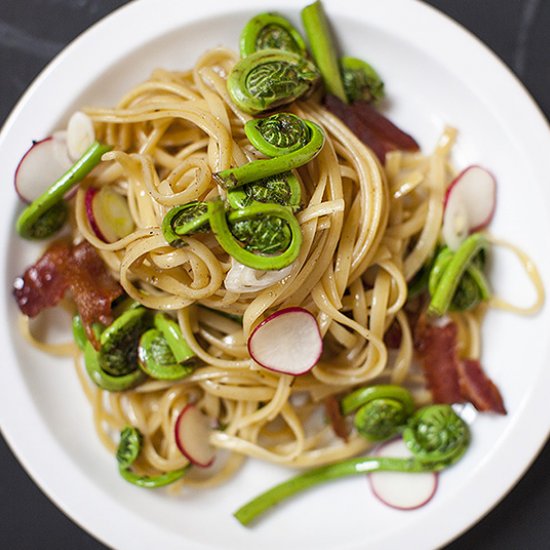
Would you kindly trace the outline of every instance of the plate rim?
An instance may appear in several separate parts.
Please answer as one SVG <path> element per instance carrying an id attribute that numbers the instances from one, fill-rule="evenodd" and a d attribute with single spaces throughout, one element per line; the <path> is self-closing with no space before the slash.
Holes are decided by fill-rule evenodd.
<path id="1" fill-rule="evenodd" d="M 503 82 L 512 89 L 514 95 L 521 97 L 528 116 L 524 124 L 533 126 L 546 138 L 536 142 L 542 159 L 550 144 L 550 131 L 544 115 L 525 87 L 502 61 L 474 35 L 449 17 L 430 6 L 415 0 L 393 0 L 384 3 L 420 16 L 421 24 L 431 25 L 435 21 L 455 37 L 460 37 L 461 43 L 480 55 L 479 61 L 485 66 L 497 66 L 496 77 L 499 83 Z M 107 34 L 112 26 L 117 26 L 136 15 L 150 13 L 157 3 L 153 0 L 136 0 L 119 8 L 92 26 L 54 58 L 33 82 L 14 108 L 4 124 L 0 136 L 0 152 L 12 129 L 33 96 L 37 94 L 46 81 L 56 78 L 56 74 L 93 41 L 103 34 Z M 106 544 L 117 544 L 122 548 L 127 541 L 121 536 L 113 536 L 112 529 L 97 529 L 95 515 L 80 509 L 76 512 L 74 497 L 69 498 L 28 458 L 28 453 L 18 438 L 16 427 L 10 423 L 7 403 L 13 402 L 5 385 L 1 391 L 0 414 L 3 434 L 17 458 L 34 481 L 60 509 L 82 528 Z M 514 467 L 514 475 L 487 508 L 484 504 L 473 508 L 484 508 L 483 512 L 464 524 L 464 520 L 454 522 L 455 527 L 452 535 L 428 543 L 444 544 L 457 537 L 488 513 L 511 489 L 534 461 L 550 434 L 550 419 L 547 426 L 529 433 L 529 441 L 520 459 L 521 467 Z M 259 8 L 262 0 L 243 0 L 237 5 L 229 5 L 220 0 L 203 0 L 190 21 L 213 14 L 212 9 L 222 7 L 230 12 L 244 11 L 252 7 Z M 146 42 L 183 24 L 188 24 L 189 20 L 174 18 L 165 30 L 146 36 Z M 33 446 L 38 443 L 46 445 L 49 432 L 45 427 L 33 435 Z M 130 41 L 117 53 L 118 58 L 123 57 L 144 41 L 143 37 L 133 46 Z M 340 13 L 339 0 L 323 0 L 328 12 Z M 70 470 L 73 466 L 65 456 L 64 466 L 71 478 L 64 483 L 69 486 L 79 478 Z M 275 0 L 277 7 L 296 9 L 295 3 L 290 0 Z M 346 7 L 359 6 L 364 7 L 365 3 L 358 0 L 347 0 Z M 169 10 L 176 10 L 178 2 L 174 0 L 166 1 Z M 133 518 L 123 507 L 116 505 L 117 511 Z M 170 534 L 166 543 L 182 543 Z M 1 279 L 6 290 L 8 283 L 4 269 Z M 496 101 L 491 108 L 498 112 L 501 107 L 500 102 Z M 11 360 L 16 364 L 15 355 L 10 345 Z M 377 7 L 371 2 L 376 13 L 385 8 Z M 545 193 L 546 200 L 550 200 L 550 190 Z M 546 382 L 550 382 L 550 372 L 546 377 Z M 26 382 L 21 378 L 20 382 L 24 387 Z M 202 544 L 196 548 L 210 547 Z M 40 425 L 40 418 L 33 418 Z M 545 164 L 550 166 L 550 161 L 544 160 Z"/>

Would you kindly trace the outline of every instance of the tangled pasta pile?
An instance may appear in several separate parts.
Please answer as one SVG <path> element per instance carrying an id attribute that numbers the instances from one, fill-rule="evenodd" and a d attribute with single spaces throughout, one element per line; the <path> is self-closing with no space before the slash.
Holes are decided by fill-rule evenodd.
<path id="1" fill-rule="evenodd" d="M 413 296 L 431 268 L 430 285 L 448 284 L 447 266 L 453 265 L 452 252 L 434 261 L 441 244 L 445 192 L 456 175 L 449 160 L 456 132 L 447 128 L 430 155 L 395 150 L 373 152 L 335 113 L 341 108 L 335 102 L 329 111 L 317 93 L 284 106 L 285 124 L 294 118 L 319 132 L 321 138 L 308 162 L 286 167 L 291 202 L 257 209 L 253 225 L 233 223 L 232 232 L 243 244 L 254 231 L 256 243 L 228 248 L 222 239 L 226 213 L 223 201 L 231 202 L 231 186 L 224 185 L 243 167 L 258 166 L 267 158 L 252 141 L 248 130 L 252 118 L 231 95 L 231 75 L 240 75 L 239 56 L 223 47 L 206 52 L 189 72 L 154 71 L 149 80 L 128 91 L 115 108 L 86 108 L 96 139 L 106 147 L 95 151 L 98 166 L 84 177 L 69 207 L 71 247 L 86 242 L 96 251 L 116 285 L 127 299 L 115 306 L 137 327 L 150 312 L 159 331 L 178 333 L 185 344 L 187 364 L 155 377 L 142 351 L 120 352 L 139 355 L 140 367 L 127 374 L 111 364 L 110 378 L 98 379 L 96 348 L 114 347 L 105 334 L 122 345 L 126 336 L 117 336 L 119 318 L 106 328 L 75 326 L 76 345 L 54 347 L 37 341 L 24 323 L 26 336 L 47 351 L 74 356 L 82 386 L 93 408 L 96 429 L 105 447 L 116 453 L 123 475 L 145 486 L 154 478 L 157 485 L 212 487 L 230 477 L 248 456 L 300 469 L 325 465 L 358 455 L 373 443 L 357 430 L 349 430 L 333 403 L 342 396 L 354 404 L 353 389 L 377 384 L 402 386 L 413 393 L 415 405 L 463 400 L 461 393 L 439 400 L 440 380 L 426 380 L 415 362 L 415 326 L 427 305 Z M 322 341 L 322 353 L 315 365 L 299 376 L 262 367 L 250 353 L 250 336 L 271 314 L 297 307 L 313 316 Z M 479 379 L 480 323 L 488 303 L 483 268 L 487 237 L 472 237 L 469 257 L 456 278 L 444 309 L 457 331 L 461 376 Z M 186 471 L 189 461 L 175 437 L 182 413 L 190 404 L 210 421 L 207 445 L 219 451 L 212 467 Z M 505 413 L 499 392 L 488 379 L 482 379 L 483 387 L 476 397 L 485 409 Z M 93 201 L 101 194 L 116 230 L 107 239 L 94 221 Z M 279 190 L 277 178 L 252 191 L 254 205 Z M 155 357 L 167 357 L 157 331 L 146 340 Z M 257 269 L 246 263 L 250 249 L 274 267 Z M 22 235 L 39 217 L 32 208 L 19 219 Z M 534 269 L 530 272 L 539 294 L 532 312 L 542 304 L 542 287 Z M 280 246 L 287 246 L 289 262 L 274 265 Z M 171 221 L 194 226 L 194 231 L 179 230 Z M 268 50 L 270 62 L 279 63 L 277 50 Z M 294 53 L 289 63 L 310 63 Z M 442 462 L 446 466 L 462 454 L 462 450 Z M 292 132 L 288 130 L 276 139 L 291 140 Z M 273 212 L 279 212 L 284 220 L 273 221 Z M 240 200 L 248 200 L 249 185 Z M 272 344 L 284 349 L 284 340 Z"/>
<path id="2" fill-rule="evenodd" d="M 192 71 L 177 74 L 157 69 L 149 80 L 130 91 L 114 109 L 87 109 L 100 137 L 115 148 L 81 188 L 76 196 L 74 238 L 88 240 L 99 252 L 128 295 L 150 309 L 171 312 L 176 315 L 184 337 L 203 365 L 178 383 L 151 381 L 123 393 L 108 393 L 91 386 L 83 375 L 82 381 L 94 409 L 95 425 L 105 445 L 115 451 L 115 435 L 128 423 L 136 425 L 145 436 L 142 468 L 149 473 L 179 469 L 187 463 L 173 440 L 175 419 L 190 400 L 226 428 L 210 439 L 213 445 L 233 451 L 223 467 L 204 483 L 212 484 L 232 473 L 245 456 L 301 467 L 324 464 L 362 452 L 369 443 L 355 434 L 346 442 L 335 439 L 331 426 L 314 419 L 325 398 L 369 381 L 418 384 L 411 367 L 413 351 L 411 332 L 403 307 L 407 297 L 407 283 L 432 253 L 441 226 L 443 193 L 452 176 L 447 159 L 455 132 L 448 130 L 432 155 L 391 153 L 385 171 L 372 153 L 334 116 L 313 100 L 293 104 L 292 112 L 323 127 L 327 139 L 321 153 L 297 173 L 303 189 L 304 208 L 297 215 L 304 240 L 298 257 L 281 280 L 255 291 L 244 285 L 243 292 L 226 290 L 224 280 L 232 267 L 231 259 L 209 234 L 184 237 L 186 246 L 176 249 L 168 246 L 159 227 L 170 207 L 193 200 L 207 200 L 220 194 L 211 173 L 249 162 L 257 156 L 243 133 L 243 124 L 250 118 L 234 108 L 228 97 L 224 80 L 237 58 L 230 50 L 218 49 L 204 54 Z M 316 316 L 324 342 L 324 356 L 311 372 L 298 378 L 266 371 L 252 362 L 245 343 L 251 331 L 269 312 L 290 306 L 304 306 Z M 88 185 L 108 187 L 126 199 L 134 224 L 134 231 L 114 243 L 105 243 L 95 235 L 86 215 L 85 196 Z M 383 336 L 395 319 L 403 332 L 400 348 L 389 358 Z M 218 312 L 242 317 L 242 325 Z M 419 393 L 420 402 L 428 397 Z"/>

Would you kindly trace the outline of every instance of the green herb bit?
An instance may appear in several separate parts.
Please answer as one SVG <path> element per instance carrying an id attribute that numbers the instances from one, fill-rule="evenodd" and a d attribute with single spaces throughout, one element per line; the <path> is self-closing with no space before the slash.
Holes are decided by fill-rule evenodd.
<path id="1" fill-rule="evenodd" d="M 286 154 L 272 158 L 253 161 L 242 166 L 221 171 L 214 174 L 215 179 L 224 189 L 229 189 L 250 183 L 277 175 L 305 165 L 318 155 L 324 145 L 325 137 L 323 130 L 316 124 L 310 121 L 303 121 L 305 125 L 309 128 L 309 140 L 300 147 Z"/>
<path id="2" fill-rule="evenodd" d="M 298 211 L 301 207 L 301 186 L 299 180 L 290 172 L 285 172 L 235 188 L 228 190 L 227 195 L 227 199 L 230 205 L 234 209 L 238 209 L 245 208 L 252 205 L 256 202 L 263 203 L 272 203 L 290 207 L 292 211 Z"/>
<path id="3" fill-rule="evenodd" d="M 235 105 L 245 112 L 254 115 L 288 104 L 310 92 L 317 84 L 320 78 L 320 74 L 314 64 L 299 54 L 275 49 L 264 49 L 251 54 L 237 62 L 230 74 L 227 83 L 228 92 Z"/>
<path id="4" fill-rule="evenodd" d="M 183 247 L 185 244 L 181 237 L 185 235 L 208 231 L 209 227 L 207 205 L 205 202 L 197 201 L 193 201 L 173 208 L 164 216 L 161 227 L 163 235 L 170 246 L 177 247 Z"/>
<path id="5" fill-rule="evenodd" d="M 481 233 L 474 233 L 467 238 L 454 253 L 448 248 L 443 249 L 436 258 L 430 274 L 429 285 L 431 301 L 427 312 L 432 315 L 442 316 L 450 309 L 467 309 L 473 307 L 490 296 L 490 291 L 485 277 L 480 267 L 484 260 L 483 256 L 490 246 L 487 240 Z M 477 256 L 482 256 L 480 260 Z"/>
<path id="6" fill-rule="evenodd" d="M 374 68 L 369 64 L 363 60 L 352 57 L 343 57 L 340 61 L 343 83 L 347 98 L 351 102 L 359 100 L 363 100 L 369 102 L 376 102 L 384 97 L 384 83 Z"/>
<path id="7" fill-rule="evenodd" d="M 138 457 L 141 451 L 143 441 L 143 437 L 141 433 L 137 428 L 131 427 L 126 427 L 121 431 L 119 443 L 116 454 L 120 474 L 126 481 L 143 488 L 156 488 L 168 485 L 182 478 L 188 470 L 189 466 L 159 475 L 155 476 L 139 475 L 132 471 L 131 467 Z"/>
<path id="8" fill-rule="evenodd" d="M 327 92 L 337 97 L 346 104 L 348 100 L 344 87 L 337 56 L 337 50 L 331 32 L 328 21 L 320 1 L 316 1 L 303 9 L 301 13 L 303 23 L 314 60 L 321 73 Z"/>
<path id="9" fill-rule="evenodd" d="M 86 177 L 101 160 L 102 155 L 110 150 L 109 146 L 94 142 L 74 165 L 49 188 L 22 211 L 16 223 L 16 229 L 20 236 L 27 239 L 40 239 L 49 237 L 61 227 L 60 223 L 63 207 L 57 206 L 69 190 Z M 53 212 L 46 214 L 53 208 Z"/>
<path id="10" fill-rule="evenodd" d="M 455 463 L 464 453 L 470 443 L 470 433 L 467 425 L 457 416 L 449 405 L 432 405 L 419 410 L 409 421 L 403 435 L 405 442 L 413 454 L 411 458 L 376 457 L 371 456 L 349 459 L 336 464 L 320 467 L 299 475 L 274 487 L 242 506 L 234 515 L 243 525 L 247 525 L 278 503 L 298 493 L 325 482 L 352 475 L 363 474 L 378 471 L 391 471 L 415 473 L 420 472 L 439 471 Z"/>
<path id="11" fill-rule="evenodd" d="M 252 18 L 243 29 L 240 39 L 240 54 L 243 58 L 260 50 L 269 49 L 276 49 L 289 51 L 306 57 L 307 51 L 303 38 L 293 25 L 285 18 L 275 13 L 262 13 Z"/>
<path id="12" fill-rule="evenodd" d="M 211 227 L 220 245 L 225 251 L 239 262 L 254 269 L 263 270 L 279 270 L 289 265 L 298 257 L 302 241 L 301 231 L 298 222 L 288 208 L 273 204 L 255 204 L 247 208 L 233 211 L 228 215 L 229 225 L 224 206 L 221 201 L 214 201 L 209 203 L 209 210 Z M 273 243 L 272 239 L 277 240 L 277 236 L 272 236 L 273 226 L 257 226 L 252 220 L 264 218 L 268 216 L 279 218 L 288 225 L 291 235 L 290 241 L 287 248 L 280 254 L 267 256 L 256 254 L 246 249 L 247 245 L 258 251 L 262 243 Z M 254 235 L 254 240 L 247 243 L 238 241 L 231 232 L 230 225 L 234 226 L 238 222 L 251 220 L 249 235 L 255 234 L 256 230 L 261 233 Z"/>
<path id="13" fill-rule="evenodd" d="M 346 415 L 356 410 L 354 424 L 357 430 L 362 436 L 371 441 L 380 441 L 395 435 L 400 431 L 414 411 L 414 401 L 409 391 L 399 386 L 391 385 L 376 385 L 358 389 L 343 398 L 341 402 L 342 414 Z"/>

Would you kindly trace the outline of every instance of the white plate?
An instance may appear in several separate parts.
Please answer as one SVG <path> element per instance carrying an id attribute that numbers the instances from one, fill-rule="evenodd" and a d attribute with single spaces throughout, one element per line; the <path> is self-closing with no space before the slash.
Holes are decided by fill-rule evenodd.
<path id="1" fill-rule="evenodd" d="M 5 178 L 0 192 L 10 214 L 2 217 L 2 249 L 4 253 L 2 321 L 3 376 L 0 393 L 0 416 L 4 433 L 23 465 L 47 494 L 78 523 L 106 543 L 119 549 L 184 548 L 344 549 L 414 547 L 431 549 L 453 538 L 486 513 L 502 497 L 528 466 L 550 432 L 547 397 L 550 386 L 549 351 L 550 309 L 528 319 L 504 313 L 490 313 L 484 329 L 483 363 L 502 390 L 509 412 L 507 417 L 478 416 L 473 423 L 473 444 L 463 461 L 443 475 L 438 495 L 428 506 L 413 512 L 400 512 L 384 507 L 370 494 L 365 479 L 351 479 L 325 486 L 286 503 L 252 529 L 243 529 L 230 514 L 251 496 L 289 475 L 289 471 L 252 461 L 228 484 L 218 489 L 172 497 L 135 488 L 118 478 L 114 459 L 100 446 L 93 431 L 90 412 L 70 366 L 30 349 L 22 341 L 13 322 L 17 314 L 10 290 L 12 281 L 37 254 L 39 247 L 22 242 L 13 231 L 17 208 L 9 177 L 32 138 L 41 138 L 65 123 L 70 113 L 83 104 L 112 104 L 128 87 L 146 78 L 153 68 L 187 69 L 204 50 L 220 44 L 236 47 L 239 32 L 249 16 L 275 7 L 298 23 L 298 9 L 292 0 L 227 2 L 220 0 L 194 2 L 142 0 L 124 7 L 84 34 L 55 60 L 27 92 L 4 127 L 0 140 L 0 165 Z M 431 147 L 445 124 L 457 125 L 461 133 L 454 157 L 459 167 L 476 161 L 491 168 L 499 180 L 498 208 L 492 231 L 521 245 L 535 260 L 550 289 L 550 258 L 547 237 L 550 233 L 550 195 L 544 184 L 550 171 L 550 132 L 536 106 L 506 68 L 487 49 L 453 22 L 423 4 L 407 0 L 363 1 L 324 0 L 345 53 L 369 59 L 382 73 L 389 93 L 391 118 L 418 137 L 424 147 Z M 504 269 L 508 259 L 498 254 L 494 274 L 498 288 L 520 302 L 532 297 L 518 270 Z"/>

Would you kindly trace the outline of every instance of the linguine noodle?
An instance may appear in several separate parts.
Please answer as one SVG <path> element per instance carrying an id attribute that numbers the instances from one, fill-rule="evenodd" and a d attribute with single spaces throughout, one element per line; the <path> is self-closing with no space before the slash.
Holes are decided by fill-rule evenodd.
<path id="1" fill-rule="evenodd" d="M 337 438 L 323 416 L 323 399 L 372 381 L 402 384 L 413 390 L 417 403 L 428 402 L 429 394 L 413 361 L 413 338 L 404 306 L 407 299 L 407 284 L 429 258 L 438 242 L 442 220 L 444 192 L 454 175 L 449 159 L 456 132 L 448 127 L 430 155 L 395 152 L 388 155 L 384 170 L 372 152 L 338 119 L 312 99 L 292 104 L 291 112 L 322 127 L 327 138 L 321 153 L 310 163 L 294 172 L 302 186 L 303 208 L 297 215 L 304 240 L 298 257 L 281 279 L 257 290 L 228 290 L 223 284 L 233 262 L 209 233 L 186 236 L 184 248 L 168 247 L 159 226 L 172 206 L 195 200 L 207 200 L 222 194 L 211 174 L 260 158 L 244 135 L 243 125 L 250 117 L 234 108 L 226 90 L 226 76 L 239 57 L 231 51 L 219 48 L 206 53 L 189 72 L 154 71 L 150 79 L 129 91 L 115 108 L 87 108 L 100 139 L 114 148 L 103 156 L 103 162 L 81 186 L 74 202 L 73 239 L 91 242 L 128 295 L 150 309 L 168 312 L 179 323 L 183 336 L 202 363 L 189 377 L 175 382 L 151 380 L 132 390 L 110 393 L 97 388 L 88 380 L 75 345 L 50 351 L 74 355 L 80 380 L 92 407 L 96 430 L 105 446 L 115 452 L 119 430 L 131 423 L 144 434 L 144 446 L 138 462 L 139 471 L 150 474 L 175 470 L 188 464 L 173 438 L 175 420 L 187 403 L 194 402 L 223 428 L 212 435 L 211 444 L 227 452 L 214 468 L 191 474 L 171 486 L 211 486 L 231 476 L 248 456 L 292 467 L 309 467 L 330 463 L 363 452 L 370 443 L 355 433 L 347 441 Z M 315 315 L 324 341 L 325 354 L 310 373 L 297 377 L 261 369 L 248 355 L 247 339 L 254 327 L 273 311 L 291 306 L 303 306 Z M 126 199 L 135 227 L 129 235 L 111 244 L 100 240 L 91 228 L 86 214 L 85 195 L 88 185 L 108 187 Z M 481 353 L 480 322 L 486 307 L 480 306 L 472 312 L 451 313 L 459 328 L 460 354 L 476 359 Z M 539 276 L 523 253 L 517 252 L 537 288 L 537 302 L 525 312 L 535 311 L 542 303 L 543 292 Z M 398 349 L 388 351 L 383 335 L 395 321 L 403 334 Z M 25 322 L 23 332 L 45 350 L 48 346 L 35 340 Z M 223 313 L 242 316 L 242 325 Z"/>

